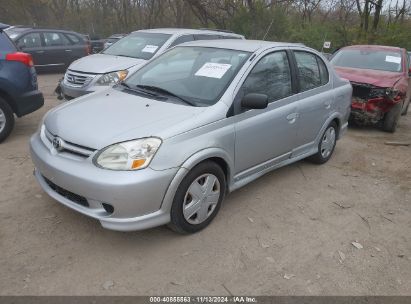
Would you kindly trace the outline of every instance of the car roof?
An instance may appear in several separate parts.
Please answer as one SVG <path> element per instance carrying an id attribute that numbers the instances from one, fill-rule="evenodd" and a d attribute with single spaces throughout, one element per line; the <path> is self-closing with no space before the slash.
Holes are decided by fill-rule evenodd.
<path id="1" fill-rule="evenodd" d="M 33 27 L 26 26 L 12 26 L 11 28 L 10 26 L 7 30 L 11 32 L 11 31 L 15 32 L 22 33 L 29 31 L 49 31 L 58 32 L 73 33 L 81 35 L 85 35 L 84 34 L 78 33 L 71 30 L 60 29 L 52 28 Z"/>
<path id="2" fill-rule="evenodd" d="M 260 49 L 264 49 L 276 47 L 301 47 L 309 49 L 302 44 L 296 43 L 279 42 L 275 42 L 256 40 L 250 40 L 228 39 L 222 39 L 218 40 L 201 40 L 189 42 L 182 44 L 184 46 L 190 46 L 209 47 L 229 49 L 250 52 L 254 52 Z"/>
<path id="3" fill-rule="evenodd" d="M 128 35 L 129 34 L 122 33 L 124 34 L 113 34 L 106 39 L 115 38 L 121 38 Z"/>
<path id="4" fill-rule="evenodd" d="M 0 23 L 0 31 L 10 27 L 9 25 L 2 23 Z"/>
<path id="5" fill-rule="evenodd" d="M 134 32 L 150 32 L 155 33 L 172 34 L 170 35 L 177 34 L 208 34 L 234 36 L 238 37 L 242 37 L 244 36 L 238 34 L 225 31 L 222 31 L 210 29 L 197 29 L 177 28 L 158 28 L 154 29 L 145 29 Z"/>
<path id="6" fill-rule="evenodd" d="M 402 49 L 402 48 L 390 46 L 378 45 L 350 45 L 352 46 L 347 46 L 341 49 L 361 49 L 378 50 L 397 51 L 401 51 Z"/>

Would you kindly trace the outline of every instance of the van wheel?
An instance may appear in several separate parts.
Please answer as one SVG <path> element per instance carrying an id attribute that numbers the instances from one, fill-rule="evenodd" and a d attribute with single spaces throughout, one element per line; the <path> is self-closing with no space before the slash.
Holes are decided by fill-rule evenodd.
<path id="1" fill-rule="evenodd" d="M 14 115 L 12 110 L 6 101 L 2 98 L 0 98 L 0 143 L 2 142 L 8 137 L 12 130 L 14 125 L 15 120 L 14 119 Z"/>
<path id="2" fill-rule="evenodd" d="M 392 107 L 390 111 L 386 113 L 383 122 L 383 129 L 384 131 L 394 133 L 396 130 L 401 113 L 402 109 L 402 102 L 399 102 Z"/>
<path id="3" fill-rule="evenodd" d="M 336 143 L 337 138 L 338 130 L 337 124 L 333 121 L 326 129 L 322 135 L 321 139 L 318 146 L 318 152 L 315 154 L 309 157 L 308 160 L 314 163 L 321 164 L 322 164 L 328 161 L 331 157 L 334 151 Z"/>
<path id="4" fill-rule="evenodd" d="M 185 234 L 197 232 L 208 226 L 217 214 L 219 210 L 226 191 L 226 182 L 224 173 L 220 166 L 210 160 L 199 164 L 190 171 L 180 184 L 175 195 L 170 214 L 171 218 L 170 228 L 179 233 Z"/>

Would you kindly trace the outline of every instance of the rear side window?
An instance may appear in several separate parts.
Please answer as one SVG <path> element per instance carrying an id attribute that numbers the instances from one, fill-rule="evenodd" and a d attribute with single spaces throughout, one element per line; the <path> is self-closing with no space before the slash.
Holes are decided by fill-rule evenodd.
<path id="1" fill-rule="evenodd" d="M 321 60 L 322 66 L 320 67 L 318 63 L 320 59 L 317 62 L 317 56 L 311 53 L 300 51 L 294 51 L 298 72 L 298 79 L 300 91 L 306 91 L 323 85 L 328 82 L 328 72 L 323 62 Z"/>
<path id="2" fill-rule="evenodd" d="M 218 35 L 198 34 L 196 35 L 194 35 L 195 40 L 214 40 L 219 39 L 219 36 Z"/>
<path id="3" fill-rule="evenodd" d="M 14 45 L 6 34 L 2 32 L 0 32 L 0 51 L 5 52 L 14 52 L 16 49 Z"/>
<path id="4" fill-rule="evenodd" d="M 320 71 L 321 85 L 324 85 L 328 83 L 329 81 L 329 75 L 328 70 L 325 64 L 322 59 L 317 56 L 316 57 L 316 58 L 319 68 Z"/>
<path id="5" fill-rule="evenodd" d="M 285 51 L 279 51 L 267 55 L 264 57 L 255 65 L 243 84 L 244 94 L 253 93 L 267 94 L 268 96 L 269 103 L 286 97 L 292 95 L 292 86 L 290 66 L 287 55 Z"/>
<path id="6" fill-rule="evenodd" d="M 186 42 L 193 41 L 194 39 L 193 35 L 184 35 L 179 37 L 175 40 L 174 40 L 170 46 L 170 47 L 174 47 L 173 46 L 181 44 Z"/>
<path id="7" fill-rule="evenodd" d="M 23 36 L 24 37 L 19 38 L 17 42 L 18 47 L 23 48 L 35 48 L 40 47 L 42 46 L 40 33 L 36 32 L 34 32 Z"/>
<path id="8" fill-rule="evenodd" d="M 241 39 L 240 37 L 236 36 L 231 36 L 221 35 L 220 34 L 219 39 Z"/>
<path id="9" fill-rule="evenodd" d="M 77 36 L 73 34 L 64 34 L 75 44 L 81 44 L 82 40 Z"/>
<path id="10" fill-rule="evenodd" d="M 60 46 L 69 45 L 71 44 L 69 40 L 62 34 L 60 33 L 46 32 L 42 34 L 44 35 L 44 41 L 46 46 Z"/>

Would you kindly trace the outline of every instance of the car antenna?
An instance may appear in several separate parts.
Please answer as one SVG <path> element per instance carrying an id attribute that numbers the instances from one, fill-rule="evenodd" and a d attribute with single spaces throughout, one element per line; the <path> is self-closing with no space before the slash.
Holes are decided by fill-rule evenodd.
<path id="1" fill-rule="evenodd" d="M 274 21 L 274 17 L 271 21 L 271 22 L 268 27 L 266 33 L 264 35 L 262 40 L 265 40 L 267 35 L 268 35 L 269 32 Z"/>

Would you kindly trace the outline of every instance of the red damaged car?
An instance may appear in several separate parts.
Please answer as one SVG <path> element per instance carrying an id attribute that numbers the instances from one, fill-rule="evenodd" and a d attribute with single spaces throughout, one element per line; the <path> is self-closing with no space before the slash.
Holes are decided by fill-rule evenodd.
<path id="1" fill-rule="evenodd" d="M 353 87 L 353 93 L 350 119 L 356 123 L 361 125 L 372 124 L 381 124 L 384 131 L 394 132 L 401 114 L 406 115 L 410 101 L 410 92 L 411 88 L 410 81 L 410 66 L 408 54 L 405 49 L 393 47 L 370 45 L 355 45 L 340 49 L 333 57 L 331 62 L 340 77 L 350 80 Z"/>

